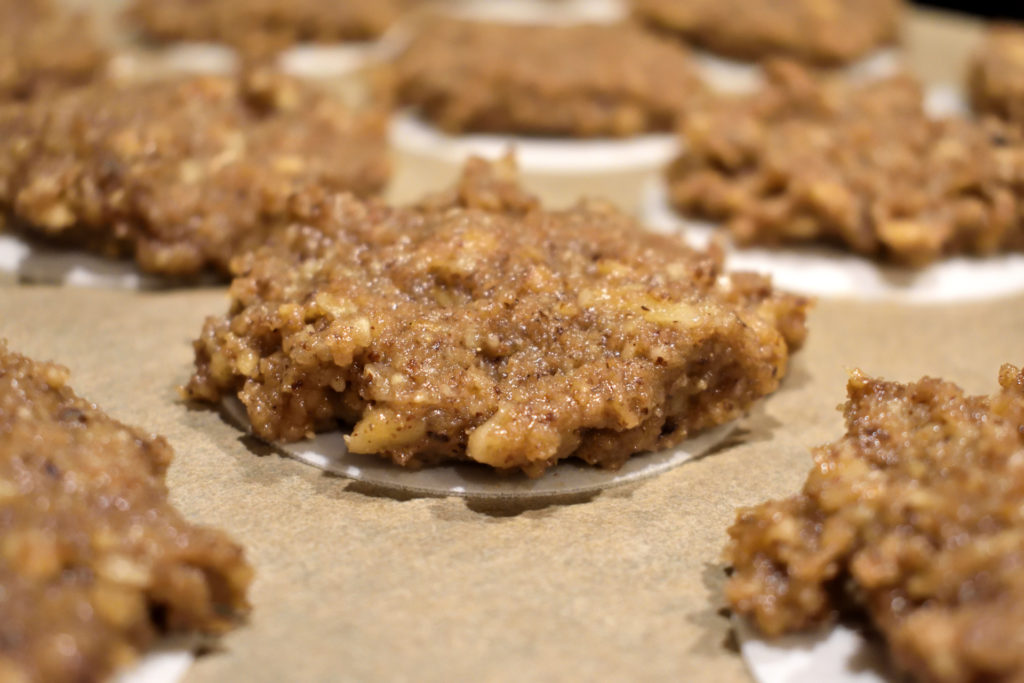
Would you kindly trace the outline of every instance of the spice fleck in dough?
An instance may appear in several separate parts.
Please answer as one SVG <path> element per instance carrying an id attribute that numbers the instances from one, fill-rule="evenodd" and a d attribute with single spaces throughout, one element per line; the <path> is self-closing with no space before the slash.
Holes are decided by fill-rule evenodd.
<path id="1" fill-rule="evenodd" d="M 1001 25 L 990 31 L 981 47 L 975 55 L 970 68 L 968 87 L 974 109 L 981 114 L 991 114 L 1008 121 L 1024 131 L 1024 26 Z"/>
<path id="2" fill-rule="evenodd" d="M 439 127 L 450 132 L 495 132 L 577 137 L 626 136 L 673 129 L 676 119 L 704 89 L 684 49 L 629 25 L 580 25 L 568 26 L 511 24 L 438 18 L 423 25 L 399 60 L 399 101 L 410 106 Z"/>
<path id="3" fill-rule="evenodd" d="M 688 116 L 683 126 L 684 150 L 667 171 L 670 200 L 679 211 L 691 217 L 724 222 L 734 240 L 741 244 L 827 243 L 862 255 L 919 267 L 953 254 L 984 254 L 1024 248 L 1024 223 L 1021 204 L 1024 188 L 1024 133 L 992 121 L 981 123 L 959 118 L 934 119 L 925 112 L 920 86 L 908 77 L 896 77 L 860 86 L 816 78 L 796 64 L 778 62 L 769 67 L 770 84 L 754 95 L 728 99 Z"/>
<path id="4" fill-rule="evenodd" d="M 820 65 L 840 65 L 851 62 L 898 39 L 902 0 L 631 0 L 635 15 L 652 26 L 678 35 L 694 44 L 729 57 L 747 60 L 757 60 L 769 57 L 788 57 Z"/>
<path id="5" fill-rule="evenodd" d="M 1018 681 L 1024 679 L 1024 492 L 1024 374 L 1008 364 L 1000 370 L 1001 392 L 991 397 L 966 396 L 956 385 L 929 378 L 908 386 L 871 379 L 856 371 L 850 379 L 846 409 L 847 435 L 814 451 L 815 464 L 799 496 L 741 511 L 730 533 L 733 540 L 727 555 L 736 569 L 725 590 L 733 609 L 750 618 L 768 637 L 810 628 L 844 613 L 865 614 L 883 637 L 894 664 L 920 680 L 947 683 L 978 681 Z"/>
<path id="6" fill-rule="evenodd" d="M 308 183 L 364 195 L 376 193 L 386 181 L 388 170 L 382 115 L 354 113 L 341 103 L 307 85 L 261 72 L 241 83 L 227 78 L 204 77 L 123 86 L 100 84 L 0 114 L 0 207 L 25 234 L 115 257 L 133 257 L 143 271 L 187 278 L 209 269 L 225 272 L 234 254 L 262 243 L 275 224 L 290 194 Z"/>
<path id="7" fill-rule="evenodd" d="M 751 274 L 723 275 L 719 255 L 694 252 L 677 239 L 645 233 L 634 221 L 609 206 L 586 204 L 562 212 L 545 211 L 519 189 L 508 165 L 493 168 L 478 160 L 471 162 L 458 189 L 409 208 L 392 208 L 342 195 L 307 199 L 303 217 L 279 243 L 238 260 L 229 314 L 208 320 L 196 344 L 196 372 L 186 391 L 191 398 L 214 402 L 236 394 L 245 405 L 256 434 L 271 441 L 296 441 L 344 423 L 354 426 L 346 442 L 353 453 L 375 453 L 406 467 L 462 459 L 537 476 L 564 457 L 615 469 L 637 452 L 672 446 L 698 431 L 734 419 L 755 400 L 775 390 L 786 371 L 788 356 L 804 339 L 806 300 L 773 291 L 767 279 Z"/>
<path id="8" fill-rule="evenodd" d="M 127 13 L 128 21 L 148 38 L 157 42 L 196 41 L 222 42 L 239 48 L 251 56 L 267 56 L 297 43 L 308 42 L 326 43 L 331 42 L 372 40 L 382 35 L 415 0 L 174 0 L 134 0 Z"/>
<path id="9" fill-rule="evenodd" d="M 105 64 L 107 55 L 93 37 L 88 21 L 82 16 L 62 12 L 49 0 L 0 0 L 0 101 L 19 100 L 88 82 L 97 76 Z"/>
<path id="10" fill-rule="evenodd" d="M 76 395 L 67 385 L 68 371 L 60 366 L 35 362 L 11 352 L 0 341 L 0 681 L 99 681 L 130 662 L 162 636 L 192 631 L 218 633 L 227 630 L 248 608 L 245 596 L 252 575 L 240 548 L 221 532 L 188 524 L 168 501 L 164 478 L 173 453 L 165 440 L 122 425 Z"/>

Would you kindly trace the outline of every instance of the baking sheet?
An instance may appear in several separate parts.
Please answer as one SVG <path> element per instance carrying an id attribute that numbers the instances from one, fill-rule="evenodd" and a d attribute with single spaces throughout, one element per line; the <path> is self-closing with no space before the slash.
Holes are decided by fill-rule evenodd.
<path id="1" fill-rule="evenodd" d="M 223 288 L 144 292 L 0 285 L 0 333 L 16 350 L 69 365 L 74 389 L 119 419 L 165 435 L 177 453 L 168 477 L 172 499 L 190 520 L 223 528 L 243 544 L 256 571 L 251 622 L 224 638 L 215 652 L 198 659 L 184 676 L 188 683 L 307 681 L 611 680 L 745 682 L 752 680 L 730 620 L 723 615 L 721 552 L 737 508 L 798 492 L 811 464 L 808 448 L 842 434 L 842 421 L 834 406 L 844 400 L 847 369 L 854 368 L 904 382 L 926 375 L 946 377 L 977 393 L 991 392 L 1001 362 L 1024 362 L 1024 297 L 920 307 L 877 301 L 821 300 L 811 317 L 811 335 L 780 391 L 762 404 L 715 453 L 647 480 L 593 493 L 532 502 L 421 496 L 344 480 L 285 457 L 244 436 L 216 412 L 182 403 L 176 389 L 189 378 L 193 339 L 207 315 L 222 314 L 229 302 Z M 955 82 L 978 25 L 937 13 L 916 12 L 908 27 L 909 63 L 932 82 Z M 411 199 L 449 182 L 400 161 L 396 168 Z M 585 193 L 594 181 L 582 178 L 561 190 L 566 198 Z"/>

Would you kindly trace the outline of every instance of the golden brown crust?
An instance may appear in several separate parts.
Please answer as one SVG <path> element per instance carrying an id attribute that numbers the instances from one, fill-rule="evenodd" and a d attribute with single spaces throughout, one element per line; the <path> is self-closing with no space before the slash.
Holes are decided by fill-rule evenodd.
<path id="1" fill-rule="evenodd" d="M 977 113 L 994 115 L 1024 130 L 1024 26 L 1000 25 L 990 30 L 983 44 L 973 57 L 969 71 L 968 89 L 973 107 Z"/>
<path id="2" fill-rule="evenodd" d="M 352 452 L 376 453 L 406 467 L 462 459 L 538 475 L 560 459 L 570 457 L 615 468 L 634 453 L 669 446 L 700 430 L 734 419 L 756 399 L 775 390 L 786 370 L 789 353 L 803 341 L 806 300 L 774 292 L 766 279 L 750 274 L 723 276 L 720 256 L 693 251 L 676 239 L 644 233 L 634 221 L 608 206 L 582 205 L 568 211 L 545 211 L 516 187 L 512 169 L 472 162 L 457 192 L 429 199 L 417 207 L 395 209 L 345 196 L 303 198 L 302 221 L 282 236 L 284 240 L 237 261 L 230 313 L 208 320 L 195 346 L 197 368 L 186 393 L 192 398 L 214 402 L 236 394 L 245 405 L 256 434 L 273 441 L 295 441 L 342 422 L 355 425 L 347 441 Z"/>
<path id="3" fill-rule="evenodd" d="M 222 42 L 238 48 L 248 57 L 267 57 L 297 43 L 312 42 L 362 41 L 375 39 L 382 35 L 414 0 L 248 0 L 241 2 L 234 0 L 134 0 L 126 14 L 128 21 L 150 40 L 161 42 L 188 41 Z"/>
<path id="4" fill-rule="evenodd" d="M 79 14 L 60 12 L 50 0 L 0 0 L 0 101 L 20 100 L 89 82 L 99 75 L 106 62 L 107 54 L 94 38 L 87 18 Z"/>
<path id="5" fill-rule="evenodd" d="M 896 77 L 859 86 L 818 78 L 795 64 L 779 62 L 769 66 L 770 83 L 755 95 L 728 99 L 688 116 L 683 126 L 684 150 L 667 172 L 670 200 L 685 215 L 722 222 L 739 244 L 828 243 L 868 256 L 918 267 L 952 254 L 987 254 L 1024 247 L 1024 216 L 1021 199 L 1024 188 L 1024 133 L 993 122 L 978 123 L 958 118 L 935 119 L 925 112 L 920 86 L 908 77 Z"/>
<path id="6" fill-rule="evenodd" d="M 758 60 L 769 57 L 789 57 L 820 65 L 839 65 L 851 62 L 882 46 L 895 42 L 898 38 L 902 6 L 900 0 L 631 0 L 635 16 L 653 26 L 681 36 L 689 42 L 729 57 L 748 60 Z"/>
<path id="7" fill-rule="evenodd" d="M 266 234 L 276 226 L 290 194 L 308 184 L 365 195 L 380 191 L 389 174 L 382 115 L 358 114 L 310 86 L 261 72 L 241 84 L 233 79 L 209 77 L 130 85 L 97 84 L 49 101 L 0 112 L 0 205 L 27 234 L 93 250 L 107 255 L 133 257 L 144 272 L 191 278 L 208 268 L 226 273 L 231 257 L 264 241 Z"/>
<path id="8" fill-rule="evenodd" d="M 249 609 L 245 596 L 252 574 L 241 549 L 221 532 L 187 523 L 168 501 L 164 478 L 172 453 L 165 440 L 122 425 L 75 395 L 67 385 L 68 371 L 60 366 L 35 362 L 11 352 L 0 342 L 0 651 L 0 679 L 7 681 L 97 681 L 129 663 L 162 635 L 195 631 L 219 634 Z"/>
<path id="9" fill-rule="evenodd" d="M 729 559 L 736 569 L 725 590 L 731 605 L 769 636 L 805 629 L 831 619 L 847 604 L 866 614 L 885 639 L 894 663 L 920 680 L 948 683 L 985 680 L 1016 681 L 1024 677 L 1024 574 L 1020 573 L 1024 552 L 1024 373 L 1006 364 L 999 373 L 1002 391 L 991 397 L 966 396 L 956 385 L 929 378 L 908 386 L 871 379 L 858 372 L 852 374 L 846 408 L 847 435 L 814 451 L 815 464 L 799 496 L 741 511 L 730 533 Z"/>
<path id="10" fill-rule="evenodd" d="M 438 19 L 423 25 L 398 61 L 399 99 L 444 130 L 455 132 L 478 131 L 585 137 L 602 136 L 628 136 L 649 131 L 670 130 L 695 96 L 704 90 L 685 50 L 629 25 L 546 26 Z"/>

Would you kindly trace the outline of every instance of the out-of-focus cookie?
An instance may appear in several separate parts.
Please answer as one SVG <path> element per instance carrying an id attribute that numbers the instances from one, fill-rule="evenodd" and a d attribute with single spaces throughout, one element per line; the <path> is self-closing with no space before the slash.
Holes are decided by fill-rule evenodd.
<path id="1" fill-rule="evenodd" d="M 905 75 L 859 85 L 818 77 L 793 62 L 775 62 L 769 69 L 770 83 L 751 96 L 724 99 L 684 120 L 682 152 L 667 170 L 669 200 L 683 216 L 720 222 L 739 245 L 825 244 L 837 246 L 868 257 L 919 267 L 954 254 L 985 255 L 1024 248 L 1024 132 L 994 121 L 979 123 L 958 116 L 936 117 L 927 111 L 921 86 Z"/>
<path id="2" fill-rule="evenodd" d="M 50 94 L 58 90 L 87 83 L 98 76 L 106 64 L 107 54 L 93 35 L 88 18 L 78 14 L 73 14 L 55 4 L 52 0 L 0 0 L 0 101 L 25 99 L 41 94 Z"/>
<path id="3" fill-rule="evenodd" d="M 852 62 L 898 39 L 902 5 L 900 0 L 631 0 L 634 14 L 650 25 L 679 36 L 695 45 L 727 57 L 748 60 L 757 60 L 769 57 L 789 57 L 816 64 L 836 66 Z"/>
<path id="4" fill-rule="evenodd" d="M 983 44 L 974 55 L 969 72 L 968 89 L 974 110 L 979 114 L 996 116 L 1024 129 L 1024 26 L 1003 25 L 993 28 L 987 35 Z"/>
<path id="5" fill-rule="evenodd" d="M 632 136 L 647 132 L 672 130 L 677 118 L 704 89 L 685 49 L 626 24 L 547 25 L 436 18 L 420 27 L 398 60 L 398 100 L 446 132 L 481 132 L 589 138 Z"/>
<path id="6" fill-rule="evenodd" d="M 121 424 L 78 396 L 68 387 L 68 371 L 60 366 L 36 362 L 9 351 L 0 343 L 0 596 L 0 680 L 68 682 L 103 680 L 127 666 L 164 636 L 194 632 L 216 634 L 230 629 L 248 610 L 246 595 L 252 574 L 240 547 L 221 532 L 188 523 L 170 503 L 164 477 L 173 453 L 164 439 Z"/>
<path id="7" fill-rule="evenodd" d="M 261 72 L 243 80 L 214 77 L 194 77 L 125 85 L 104 83 L 0 113 L 0 207 L 17 233 L 55 245 L 83 249 L 107 256 L 132 258 L 142 271 L 169 277 L 194 278 L 206 271 L 225 273 L 232 257 L 262 243 L 279 222 L 289 195 L 307 185 L 365 195 L 378 193 L 388 178 L 384 117 L 379 112 L 357 113 L 311 85 Z"/>

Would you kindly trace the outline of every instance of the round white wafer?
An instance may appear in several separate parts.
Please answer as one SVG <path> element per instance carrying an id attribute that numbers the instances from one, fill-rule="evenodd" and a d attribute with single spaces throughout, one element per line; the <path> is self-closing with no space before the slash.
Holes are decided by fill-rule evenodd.
<path id="1" fill-rule="evenodd" d="M 880 648 L 869 642 L 858 632 L 848 627 L 840 625 L 810 634 L 788 636 L 772 640 L 763 640 L 746 620 L 734 617 L 733 624 L 739 641 L 742 657 L 757 683 L 894 683 L 899 679 L 889 671 Z"/>
<path id="2" fill-rule="evenodd" d="M 567 24 L 584 22 L 599 23 L 610 23 L 625 19 L 628 15 L 628 9 L 624 0 L 563 0 L 556 2 L 541 0 L 464 0 L 449 7 L 448 13 L 462 18 L 490 21 L 521 23 Z"/>
<path id="3" fill-rule="evenodd" d="M 766 82 L 759 64 L 725 58 L 703 50 L 694 49 L 693 54 L 695 63 L 706 83 L 718 92 L 741 94 L 755 91 Z M 855 62 L 834 71 L 853 82 L 879 79 L 894 75 L 904 69 L 904 62 L 900 52 L 895 49 L 888 48 L 879 50 Z"/>
<path id="4" fill-rule="evenodd" d="M 469 156 L 501 157 L 511 149 L 515 150 L 519 168 L 525 173 L 535 172 L 575 174 L 594 173 L 608 173 L 648 167 L 655 168 L 666 163 L 678 153 L 678 143 L 675 134 L 655 134 L 623 139 L 576 139 L 560 138 L 552 139 L 500 134 L 476 134 L 454 135 L 446 134 L 409 111 L 395 114 L 390 129 L 391 143 L 399 150 L 428 157 L 452 164 L 462 164 Z"/>
<path id="5" fill-rule="evenodd" d="M 619 470 L 611 471 L 572 461 L 562 461 L 535 480 L 520 474 L 502 474 L 488 467 L 470 463 L 446 464 L 414 470 L 404 469 L 376 455 L 348 453 L 341 431 L 323 433 L 310 440 L 288 444 L 272 444 L 282 453 L 314 467 L 343 477 L 393 490 L 420 494 L 495 499 L 518 499 L 545 498 L 586 493 L 650 478 L 706 454 L 715 446 L 723 442 L 735 429 L 734 424 L 727 424 L 707 431 L 671 449 L 633 456 Z M 249 430 L 249 422 L 244 406 L 236 398 L 228 398 L 222 404 L 229 419 L 239 427 Z"/>
<path id="6" fill-rule="evenodd" d="M 113 60 L 110 69 L 113 76 L 120 80 L 135 80 L 176 75 L 206 75 L 229 76 L 239 72 L 242 63 L 236 51 L 229 46 L 215 43 L 183 42 L 172 45 L 148 50 L 123 53 Z M 376 42 L 357 42 L 340 44 L 299 44 L 284 51 L 277 57 L 277 66 L 281 72 L 296 77 L 322 80 L 352 74 L 381 59 L 390 50 L 390 45 Z"/>
<path id="7" fill-rule="evenodd" d="M 182 281 L 141 272 L 133 261 L 109 259 L 78 250 L 55 249 L 30 242 L 17 235 L 0 233 L 0 274 L 6 274 L 26 284 L 46 284 L 101 289 L 155 290 L 184 285 L 195 286 L 216 284 L 219 280 L 214 275 L 205 275 L 193 280 Z"/>
<path id="8" fill-rule="evenodd" d="M 182 680 L 195 659 L 193 652 L 188 649 L 169 648 L 159 649 L 146 655 L 128 669 L 117 674 L 114 678 L 114 683 L 177 683 Z"/>
<path id="9" fill-rule="evenodd" d="M 30 243 L 19 236 L 10 234 L 0 234 L 0 272 L 13 276 L 26 283 L 53 284 L 87 288 L 134 289 L 155 289 L 167 286 L 167 281 L 140 272 L 132 261 L 106 259 L 79 251 L 59 250 Z"/>
<path id="10" fill-rule="evenodd" d="M 857 255 L 823 247 L 739 248 L 728 246 L 726 252 L 726 266 L 731 270 L 755 271 L 770 275 L 779 289 L 815 296 L 921 304 L 937 304 L 990 299 L 1024 292 L 1024 254 L 1008 254 L 986 257 L 952 257 L 920 269 L 909 269 L 878 263 Z M 643 204 L 642 219 L 648 227 L 659 232 L 680 233 L 695 247 L 704 248 L 718 230 L 713 223 L 690 220 L 676 213 L 668 203 L 664 185 L 659 182 L 649 188 Z"/>

